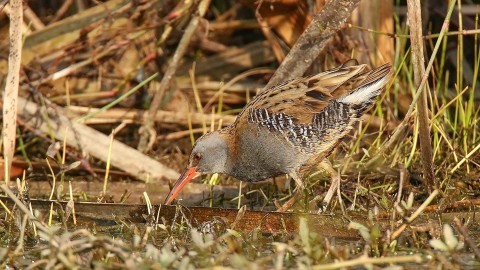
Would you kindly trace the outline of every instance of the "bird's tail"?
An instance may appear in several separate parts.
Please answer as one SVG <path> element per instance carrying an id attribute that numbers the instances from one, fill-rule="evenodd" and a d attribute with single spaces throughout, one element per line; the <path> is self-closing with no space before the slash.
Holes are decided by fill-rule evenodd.
<path id="1" fill-rule="evenodd" d="M 347 104 L 355 111 L 357 117 L 361 116 L 365 111 L 372 107 L 376 99 L 382 92 L 386 83 L 390 80 L 390 75 L 391 65 L 387 63 L 373 70 L 366 72 L 365 80 L 357 87 L 349 93 L 337 99 L 337 101 L 342 103 Z"/>

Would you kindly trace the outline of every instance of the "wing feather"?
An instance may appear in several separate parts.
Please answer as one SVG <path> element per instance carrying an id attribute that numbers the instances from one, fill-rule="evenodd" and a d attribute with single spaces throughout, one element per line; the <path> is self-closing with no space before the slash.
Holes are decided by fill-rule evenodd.
<path id="1" fill-rule="evenodd" d="M 348 131 L 358 115 L 362 113 L 373 104 L 370 99 L 357 115 L 349 103 L 341 102 L 355 98 L 365 92 L 359 91 L 365 88 L 377 88 L 376 92 L 369 92 L 369 99 L 377 97 L 386 82 L 390 68 L 388 64 L 369 72 L 365 65 L 359 65 L 354 61 L 349 61 L 338 67 L 309 77 L 291 80 L 277 86 L 265 90 L 255 97 L 243 110 L 239 115 L 234 125 L 241 129 L 243 125 L 254 126 L 268 130 L 276 136 L 282 136 L 294 145 L 301 146 L 305 149 L 313 147 L 312 151 L 325 150 L 342 138 Z M 325 144 L 319 147 L 319 141 Z M 309 145 L 313 143 L 318 146 Z"/>

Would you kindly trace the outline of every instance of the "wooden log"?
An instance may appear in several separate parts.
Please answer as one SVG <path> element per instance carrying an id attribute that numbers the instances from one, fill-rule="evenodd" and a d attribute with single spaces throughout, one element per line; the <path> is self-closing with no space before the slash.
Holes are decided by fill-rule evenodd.
<path id="1" fill-rule="evenodd" d="M 109 203 L 75 202 L 75 211 L 78 224 L 94 222 L 98 225 L 115 225 L 120 220 L 140 224 L 146 224 L 149 216 L 160 221 L 164 220 L 167 226 L 185 217 L 193 227 L 200 228 L 206 224 L 220 221 L 224 225 L 224 229 L 231 228 L 235 222 L 235 230 L 247 233 L 257 229 L 264 233 L 297 233 L 299 229 L 299 219 L 305 219 L 310 231 L 315 232 L 324 237 L 336 237 L 344 239 L 359 239 L 360 235 L 357 230 L 349 229 L 348 225 L 351 221 L 366 225 L 370 223 L 367 215 L 353 214 L 347 218 L 342 215 L 326 214 L 290 213 L 262 211 L 253 211 L 247 210 L 242 213 L 238 209 L 160 205 L 153 205 L 150 213 L 146 204 L 123 204 Z M 422 214 L 410 225 L 412 229 L 418 228 L 420 231 L 423 227 L 434 228 L 440 228 L 445 223 L 451 223 L 455 218 L 469 220 L 473 220 L 477 212 L 455 212 L 451 213 L 444 213 Z M 46 200 L 31 199 L 32 209 L 40 212 L 47 217 L 53 202 L 54 211 L 65 211 L 66 201 L 59 202 Z M 375 223 L 384 232 L 390 229 L 390 219 L 386 217 L 379 217 L 375 219 Z M 0 200 L 11 210 L 14 204 L 10 198 L 1 196 Z M 475 228 L 478 222 L 471 222 L 470 227 Z M 5 209 L 0 207 L 0 213 L 4 215 Z"/>
<path id="2" fill-rule="evenodd" d="M 53 135 L 56 140 L 62 140 L 66 136 L 67 144 L 105 162 L 107 161 L 110 142 L 110 138 L 106 135 L 98 131 L 83 124 L 73 121 L 66 117 L 67 113 L 64 109 L 54 105 L 49 105 L 48 108 L 41 107 L 34 103 L 19 97 L 17 113 L 31 128 L 49 135 Z M 114 139 L 113 141 L 110 164 L 115 167 L 121 169 L 139 180 L 149 182 L 154 182 L 164 178 L 171 179 L 178 179 L 179 173 L 167 167 L 159 162 L 124 144 Z"/>

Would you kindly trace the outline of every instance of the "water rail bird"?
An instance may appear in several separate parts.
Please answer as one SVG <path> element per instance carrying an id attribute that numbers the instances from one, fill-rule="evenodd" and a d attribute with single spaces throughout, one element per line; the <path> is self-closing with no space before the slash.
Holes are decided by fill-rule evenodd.
<path id="1" fill-rule="evenodd" d="M 337 189 L 339 195 L 340 177 L 327 158 L 332 151 L 349 132 L 364 113 L 373 106 L 390 78 L 391 64 L 385 64 L 370 71 L 365 64 L 358 64 L 356 60 L 351 59 L 340 66 L 312 76 L 294 79 L 265 90 L 256 96 L 248 103 L 230 126 L 208 133 L 199 138 L 194 145 L 186 169 L 176 182 L 165 200 L 165 204 L 170 204 L 188 182 L 199 175 L 215 173 L 227 174 L 241 181 L 254 182 L 286 174 L 296 182 L 297 194 L 304 188 L 303 179 L 310 172 L 318 166 L 322 167 L 331 175 L 332 183 L 323 201 L 328 204 Z M 286 210 L 293 205 L 295 196 L 282 206 L 279 211 Z"/>

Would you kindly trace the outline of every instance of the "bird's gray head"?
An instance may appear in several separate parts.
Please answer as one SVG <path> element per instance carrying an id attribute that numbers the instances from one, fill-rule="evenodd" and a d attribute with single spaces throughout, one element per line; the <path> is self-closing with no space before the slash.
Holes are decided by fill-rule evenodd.
<path id="1" fill-rule="evenodd" d="M 210 173 L 224 173 L 227 160 L 228 148 L 227 144 L 223 136 L 217 131 L 206 134 L 198 139 L 193 148 L 187 167 L 175 184 L 165 200 L 165 204 L 170 204 L 175 199 L 186 184 L 199 175 Z"/>
<path id="2" fill-rule="evenodd" d="M 224 138 L 217 132 L 212 132 L 204 135 L 198 139 L 194 146 L 189 159 L 189 167 L 196 167 L 197 172 L 201 174 L 214 173 L 221 173 L 225 172 L 225 166 L 227 161 L 228 151 L 228 147 Z"/>

